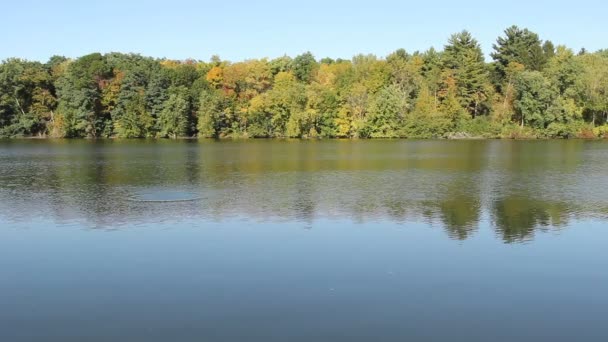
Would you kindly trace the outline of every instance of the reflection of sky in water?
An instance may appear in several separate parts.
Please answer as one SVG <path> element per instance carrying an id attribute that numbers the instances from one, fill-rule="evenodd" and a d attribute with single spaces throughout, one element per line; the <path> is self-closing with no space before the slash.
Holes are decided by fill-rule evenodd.
<path id="1" fill-rule="evenodd" d="M 328 335 L 332 341 L 367 341 L 374 337 L 383 340 L 450 341 L 486 341 L 502 336 L 519 341 L 538 341 L 540 335 L 554 341 L 598 341 L 604 330 L 605 309 L 608 304 L 605 248 L 608 238 L 603 222 L 593 220 L 576 222 L 558 235 L 537 233 L 533 243 L 508 245 L 497 239 L 491 230 L 483 229 L 458 244 L 451 240 L 439 229 L 431 229 L 424 223 L 401 224 L 388 220 L 354 224 L 319 218 L 309 228 L 297 222 L 254 222 L 249 218 L 224 219 L 220 222 L 189 219 L 133 225 L 115 231 L 79 229 L 78 223 L 60 229 L 34 219 L 35 228 L 1 229 L 0 293 L 8 310 L 0 310 L 0 321 L 7 323 L 0 335 L 6 341 L 60 340 L 75 341 L 87 335 L 87 341 L 128 340 L 165 341 L 169 340 L 250 341 L 288 340 L 293 341 L 325 340 Z"/>

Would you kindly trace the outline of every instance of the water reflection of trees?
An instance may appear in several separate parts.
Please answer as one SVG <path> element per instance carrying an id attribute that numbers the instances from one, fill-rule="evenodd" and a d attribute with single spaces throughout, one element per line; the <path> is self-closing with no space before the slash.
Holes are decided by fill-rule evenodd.
<path id="1" fill-rule="evenodd" d="M 465 143 L 461 148 L 466 151 L 463 157 L 459 158 L 464 164 L 463 173 L 456 179 L 446 184 L 446 190 L 443 192 L 438 204 L 441 215 L 441 219 L 450 237 L 461 240 L 465 240 L 478 228 L 481 211 L 481 187 L 480 182 L 484 171 L 487 167 L 487 143 Z"/>
<path id="2" fill-rule="evenodd" d="M 479 199 L 474 196 L 467 195 L 460 192 L 451 196 L 449 195 L 439 203 L 442 221 L 450 237 L 461 240 L 467 239 L 478 227 L 481 208 Z"/>
<path id="3" fill-rule="evenodd" d="M 532 197 L 514 196 L 495 199 L 492 208 L 492 216 L 497 233 L 508 243 L 525 241 L 532 239 L 536 230 L 560 229 L 567 226 L 572 209 L 571 205 L 560 202 L 552 202 L 540 200 Z"/>
<path id="4" fill-rule="evenodd" d="M 325 218 L 376 223 L 388 220 L 401 223 L 428 222 L 443 228 L 451 239 L 465 240 L 473 236 L 483 223 L 490 225 L 507 244 L 531 240 L 538 231 L 564 228 L 572 218 L 607 217 L 603 202 L 584 203 L 580 195 L 573 200 L 557 195 L 555 182 L 565 182 L 580 168 L 580 148 L 559 149 L 559 145 L 536 144 L 526 150 L 519 145 L 466 142 L 460 143 L 418 142 L 393 146 L 376 143 L 370 145 L 345 143 L 313 144 L 264 142 L 241 145 L 237 143 L 129 143 L 125 147 L 113 142 L 99 143 L 62 144 L 28 159 L 16 160 L 2 171 L 0 182 L 12 185 L 0 189 L 0 216 L 15 221 L 30 219 L 34 216 L 55 220 L 84 220 L 88 227 L 120 228 L 126 225 L 171 221 L 182 218 L 197 221 L 245 218 L 260 221 L 277 219 L 299 221 L 313 227 L 316 219 Z M 129 191 L 148 187 L 177 188 L 198 193 L 203 200 L 193 202 L 154 204 L 128 201 Z M 545 177 L 549 172 L 565 168 L 569 171 L 562 176 Z M 574 154 L 570 157 L 562 156 L 560 152 Z M 489 222 L 482 222 L 484 216 L 488 217 Z M 572 190 L 578 184 L 570 184 Z"/>

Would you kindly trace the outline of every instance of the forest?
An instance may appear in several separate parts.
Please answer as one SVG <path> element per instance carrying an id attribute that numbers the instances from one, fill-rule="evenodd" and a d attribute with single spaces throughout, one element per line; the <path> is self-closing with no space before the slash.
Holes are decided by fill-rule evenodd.
<path id="1" fill-rule="evenodd" d="M 383 58 L 371 54 L 354 56 L 351 60 L 325 58 L 318 60 L 309 51 L 292 58 L 287 56 L 231 62 L 213 56 L 210 61 L 161 59 L 121 53 L 94 53 L 74 59 L 54 55 L 46 63 L 10 58 L 0 63 L 0 137 L 97 138 L 477 138 L 608 138 L 608 50 L 575 52 L 565 46 L 556 46 L 530 30 L 511 26 L 497 39 L 488 60 L 471 32 L 464 31 L 451 35 L 441 52 L 431 48 L 426 51 L 409 53 L 401 48 Z"/>

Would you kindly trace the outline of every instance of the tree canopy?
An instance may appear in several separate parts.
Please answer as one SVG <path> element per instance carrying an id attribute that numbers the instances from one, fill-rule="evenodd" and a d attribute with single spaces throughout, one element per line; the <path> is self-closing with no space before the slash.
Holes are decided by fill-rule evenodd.
<path id="1" fill-rule="evenodd" d="M 210 61 L 157 59 L 134 54 L 112 53 L 94 53 L 74 59 L 54 55 L 45 64 L 16 58 L 7 59 L 0 64 L 0 137 L 25 137 L 29 136 L 87 138 L 115 137 L 119 138 L 240 137 L 262 138 L 275 137 L 311 138 L 418 138 L 462 135 L 496 137 L 594 137 L 608 135 L 608 53 L 604 51 L 590 52 L 583 49 L 577 54 L 564 46 L 556 46 L 528 29 L 511 26 L 497 39 L 490 54 L 492 61 L 487 61 L 478 41 L 467 30 L 450 35 L 442 51 L 432 50 L 414 52 L 398 49 L 384 58 L 369 54 L 356 55 L 351 60 L 326 58 L 317 60 L 309 51 L 293 58 L 288 56 L 232 62 L 213 56 Z"/>

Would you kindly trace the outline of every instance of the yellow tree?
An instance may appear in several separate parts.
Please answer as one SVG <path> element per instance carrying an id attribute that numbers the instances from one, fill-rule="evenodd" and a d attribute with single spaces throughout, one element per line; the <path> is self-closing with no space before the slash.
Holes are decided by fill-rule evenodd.
<path id="1" fill-rule="evenodd" d="M 438 94 L 441 100 L 439 111 L 451 124 L 451 128 L 453 128 L 469 117 L 466 111 L 461 104 L 458 97 L 457 81 L 454 76 L 453 71 L 448 69 L 449 70 L 444 71 L 441 88 Z"/>
<path id="2" fill-rule="evenodd" d="M 223 71 L 222 67 L 218 66 L 213 66 L 208 72 L 206 76 L 206 80 L 214 87 L 217 88 L 221 87 L 221 86 L 223 82 Z"/>

